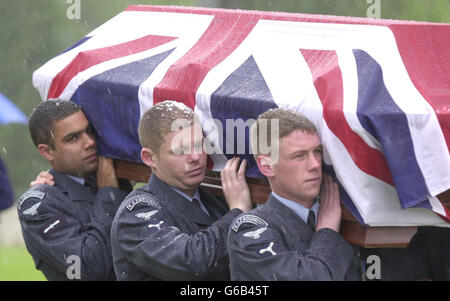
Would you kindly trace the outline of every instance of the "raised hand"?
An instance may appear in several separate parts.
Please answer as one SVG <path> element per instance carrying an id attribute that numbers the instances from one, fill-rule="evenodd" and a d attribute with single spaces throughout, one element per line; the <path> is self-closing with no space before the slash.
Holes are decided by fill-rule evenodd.
<path id="1" fill-rule="evenodd" d="M 97 171 L 97 184 L 98 188 L 107 187 L 112 187 L 117 188 L 119 187 L 117 178 L 115 172 L 114 166 L 113 159 L 108 158 L 100 156 L 99 159 L 99 163 Z"/>
<path id="2" fill-rule="evenodd" d="M 340 228 L 341 218 L 341 208 L 339 190 L 338 185 L 333 181 L 331 176 L 327 174 L 324 174 L 323 183 L 320 200 L 320 207 L 318 217 L 318 221 L 316 231 L 322 228 L 330 228 L 339 233 Z"/>
<path id="3" fill-rule="evenodd" d="M 239 165 L 240 157 L 235 157 L 229 160 L 228 160 L 224 168 L 221 173 L 221 177 L 223 192 L 230 209 L 238 208 L 245 212 L 252 209 L 252 205 L 250 197 L 250 191 L 247 183 L 245 178 L 246 162 L 245 158 L 240 166 Z"/>
<path id="4" fill-rule="evenodd" d="M 50 171 L 43 171 L 39 173 L 35 180 L 30 183 L 30 188 L 35 186 L 37 185 L 46 184 L 52 186 L 56 185 L 55 184 L 53 175 L 48 172 Z"/>

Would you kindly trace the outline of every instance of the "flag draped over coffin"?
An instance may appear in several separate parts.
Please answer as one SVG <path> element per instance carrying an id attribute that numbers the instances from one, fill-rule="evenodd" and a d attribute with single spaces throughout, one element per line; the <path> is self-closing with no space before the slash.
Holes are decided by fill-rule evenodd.
<path id="1" fill-rule="evenodd" d="M 99 149 L 103 155 L 141 163 L 137 129 L 140 116 L 153 105 L 167 99 L 180 101 L 194 109 L 201 120 L 206 135 L 222 148 L 223 154 L 210 155 L 210 168 L 221 171 L 227 159 L 244 144 L 248 153 L 241 155 L 250 161 L 248 176 L 260 176 L 252 156 L 248 152 L 248 131 L 243 135 L 225 135 L 225 123 L 227 119 L 247 121 L 269 109 L 278 107 L 292 109 L 305 115 L 315 124 L 324 145 L 324 162 L 332 166 L 341 185 L 341 195 L 345 204 L 360 222 L 371 226 L 392 225 L 449 225 L 443 220 L 450 217 L 450 213 L 436 196 L 450 188 L 450 89 L 449 62 L 450 25 L 401 21 L 265 12 L 184 7 L 132 6 L 95 30 L 34 72 L 33 81 L 43 100 L 54 98 L 71 100 L 81 105 L 99 135 Z M 219 127 L 210 124 L 212 119 L 222 121 L 223 133 L 218 133 Z M 226 149 L 231 144 L 235 147 Z"/>

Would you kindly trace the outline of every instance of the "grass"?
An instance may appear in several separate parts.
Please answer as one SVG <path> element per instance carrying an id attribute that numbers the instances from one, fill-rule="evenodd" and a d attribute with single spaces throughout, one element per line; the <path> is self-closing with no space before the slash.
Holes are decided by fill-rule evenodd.
<path id="1" fill-rule="evenodd" d="M 32 258 L 25 247 L 8 247 L 0 246 L 0 281 L 45 281 L 46 279 L 40 271 L 35 269 L 34 263 Z"/>

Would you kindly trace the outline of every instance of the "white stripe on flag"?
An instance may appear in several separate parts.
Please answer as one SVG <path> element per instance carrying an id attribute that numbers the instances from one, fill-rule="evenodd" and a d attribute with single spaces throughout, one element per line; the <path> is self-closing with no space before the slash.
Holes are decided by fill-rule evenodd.
<path id="1" fill-rule="evenodd" d="M 165 16 L 160 14 L 150 19 L 148 13 L 136 12 L 122 12 L 93 31 L 86 36 L 91 38 L 79 46 L 50 60 L 33 73 L 33 83 L 38 89 L 42 99 L 47 99 L 48 92 L 51 84 L 54 77 L 68 65 L 80 52 L 112 46 L 134 40 L 150 34 L 155 34 L 155 28 L 158 28 L 157 21 Z M 166 32 L 175 33 L 175 31 L 170 31 L 166 30 Z M 66 93 L 62 98 L 67 96 L 70 93 Z M 161 29 L 158 29 L 162 36 Z"/>
<path id="2" fill-rule="evenodd" d="M 422 225 L 429 225 L 450 227 L 450 224 L 446 223 L 431 211 L 427 209 L 419 208 L 415 208 L 401 209 L 396 191 L 393 187 L 363 172 L 356 166 L 339 139 L 324 125 L 323 138 L 324 146 L 328 149 L 333 149 L 330 156 L 338 178 L 340 182 L 351 198 L 358 201 L 354 203 L 366 224 L 373 226 L 399 226 Z"/>
<path id="3" fill-rule="evenodd" d="M 208 126 L 204 129 L 207 136 L 212 139 L 212 140 L 216 146 L 220 146 L 222 143 L 222 133 L 219 135 L 213 133 L 218 131 L 217 127 L 212 126 L 208 121 L 213 118 L 210 107 L 211 103 L 211 95 L 221 86 L 228 76 L 241 66 L 250 56 L 252 47 L 251 40 L 248 36 L 232 53 L 216 66 L 210 70 L 198 88 L 196 94 L 196 102 L 195 111 L 204 126 L 206 122 L 208 122 Z M 227 158 L 222 154 L 215 154 L 210 156 L 210 157 L 214 163 L 213 171 L 221 171 L 227 162 Z M 225 146 L 222 145 L 223 152 L 226 152 Z M 224 131 L 226 125 L 222 125 Z"/>
<path id="4" fill-rule="evenodd" d="M 348 124 L 353 131 L 360 136 L 367 145 L 382 152 L 382 148 L 378 140 L 377 140 L 368 132 L 364 129 L 356 115 L 358 102 L 358 78 L 356 61 L 352 51 L 352 49 L 339 49 L 337 52 L 343 83 L 343 112 Z"/>
<path id="5" fill-rule="evenodd" d="M 59 98 L 68 100 L 72 98 L 73 93 L 86 81 L 95 76 L 104 72 L 121 66 L 127 64 L 147 58 L 158 54 L 173 48 L 177 46 L 177 40 L 175 40 L 156 47 L 146 51 L 141 52 L 128 56 L 124 56 L 97 64 L 79 73 L 69 82 Z"/>
<path id="6" fill-rule="evenodd" d="M 162 16 L 158 21 L 157 28 L 172 27 L 178 30 L 176 34 L 179 38 L 177 42 L 177 48 L 162 62 L 158 65 L 148 79 L 142 83 L 139 89 L 138 96 L 141 116 L 149 109 L 153 106 L 153 97 L 154 89 L 162 80 L 170 67 L 186 54 L 197 42 L 207 29 L 214 17 L 209 15 L 181 14 L 177 14 L 172 16 Z"/>
<path id="7" fill-rule="evenodd" d="M 447 145 L 438 120 L 436 114 L 431 106 L 423 97 L 415 87 L 410 78 L 404 65 L 395 42 L 395 36 L 390 32 L 382 46 L 376 48 L 370 49 L 369 53 L 374 59 L 378 61 L 383 71 L 383 79 L 386 87 L 396 103 L 406 115 L 408 122 L 412 140 L 414 145 L 414 150 L 418 164 L 420 168 L 431 196 L 435 196 L 449 189 L 450 189 L 450 168 L 442 168 L 446 166 L 450 167 L 450 157 Z"/>

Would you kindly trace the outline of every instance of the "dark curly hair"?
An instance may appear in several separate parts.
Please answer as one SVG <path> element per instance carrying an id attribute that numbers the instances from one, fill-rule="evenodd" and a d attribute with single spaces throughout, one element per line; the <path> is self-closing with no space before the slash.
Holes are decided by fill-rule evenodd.
<path id="1" fill-rule="evenodd" d="M 41 102 L 32 112 L 29 117 L 28 125 L 31 137 L 36 147 L 40 144 L 44 144 L 48 145 L 52 148 L 54 148 L 53 138 L 53 134 L 52 134 L 55 122 L 62 120 L 80 111 L 81 109 L 77 104 L 71 101 L 67 101 L 58 99 L 49 99 L 49 100 Z"/>

